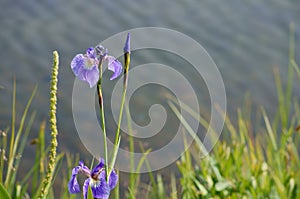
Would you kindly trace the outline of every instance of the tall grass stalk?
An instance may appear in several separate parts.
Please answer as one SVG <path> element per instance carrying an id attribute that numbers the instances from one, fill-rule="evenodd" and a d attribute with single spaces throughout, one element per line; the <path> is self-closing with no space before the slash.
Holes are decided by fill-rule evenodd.
<path id="1" fill-rule="evenodd" d="M 57 51 L 53 51 L 53 61 L 52 70 L 50 92 L 50 107 L 49 118 L 51 134 L 51 143 L 49 157 L 49 161 L 47 169 L 46 175 L 43 180 L 43 182 L 41 186 L 41 189 L 39 189 L 38 198 L 40 199 L 45 198 L 48 194 L 53 178 L 54 173 L 57 161 L 56 152 L 58 143 L 57 142 L 57 136 L 58 132 L 57 127 L 56 110 L 57 98 L 57 86 L 58 80 L 57 75 L 58 77 L 59 61 L 59 56 Z"/>

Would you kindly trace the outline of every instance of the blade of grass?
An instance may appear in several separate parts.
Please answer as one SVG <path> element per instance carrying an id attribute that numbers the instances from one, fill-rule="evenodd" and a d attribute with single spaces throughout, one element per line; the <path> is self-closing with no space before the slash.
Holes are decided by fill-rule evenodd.
<path id="1" fill-rule="evenodd" d="M 15 165 L 14 167 L 16 171 L 18 171 L 20 165 L 21 159 L 25 146 L 26 145 L 28 136 L 31 130 L 31 128 L 35 119 L 36 114 L 35 110 L 31 115 L 26 127 L 24 134 L 20 143 L 18 140 L 19 147 L 18 151 L 16 155 L 16 157 L 20 157 L 18 158 L 16 158 Z M 14 186 L 16 179 L 17 172 L 14 172 L 13 173 L 11 177 L 11 186 Z M 19 133 L 18 134 L 19 136 Z"/>
<path id="2" fill-rule="evenodd" d="M 32 188 L 33 192 L 37 189 L 38 183 L 38 178 L 39 176 L 43 177 L 44 173 L 44 167 L 43 162 L 44 164 L 44 159 L 41 157 L 44 157 L 45 150 L 44 145 L 45 140 L 44 136 L 45 132 L 46 121 L 43 121 L 40 126 L 38 137 L 37 145 L 36 148 L 36 152 L 35 161 L 34 165 L 39 165 L 39 169 L 36 169 L 34 172 L 32 182 Z"/>
<path id="3" fill-rule="evenodd" d="M 232 139 L 235 140 L 237 139 L 237 132 L 230 119 L 222 109 L 221 111 L 220 105 L 219 107 L 217 104 L 216 109 L 219 113 L 220 114 L 225 118 L 225 124 L 229 132 Z"/>
<path id="4" fill-rule="evenodd" d="M 130 154 L 130 171 L 131 169 L 130 176 L 130 180 L 129 189 L 130 197 L 132 198 L 136 198 L 137 191 L 139 183 L 139 174 L 138 174 L 144 162 L 146 157 L 150 152 L 151 151 L 150 149 L 143 153 L 143 155 L 138 164 L 136 169 L 135 170 L 134 153 L 134 144 L 132 127 L 131 122 L 131 118 L 128 105 L 125 101 L 125 109 L 126 113 L 127 121 L 129 136 Z"/>
<path id="5" fill-rule="evenodd" d="M 89 185 L 88 188 L 87 199 L 94 199 L 91 187 Z"/>
<path id="6" fill-rule="evenodd" d="M 14 158 L 13 157 L 13 149 L 15 138 L 15 125 L 16 109 L 16 80 L 14 79 L 13 87 L 13 91 L 12 108 L 12 118 L 11 131 L 11 135 L 10 146 L 8 162 L 9 162 L 9 166 L 10 166 L 10 162 L 12 162 Z M 6 188 L 7 187 L 7 183 L 5 183 Z M 7 169 L 10 170 L 10 168 Z M 8 177 L 8 174 L 7 175 Z"/>
<path id="7" fill-rule="evenodd" d="M 0 184 L 4 183 L 3 182 L 4 165 L 5 164 L 6 154 L 5 156 L 7 145 L 7 136 L 6 132 L 8 132 L 8 127 L 5 131 L 1 131 L 0 133 L 2 134 L 0 136 L 2 137 L 1 142 L 2 140 L 1 144 L 0 159 Z"/>
<path id="8" fill-rule="evenodd" d="M 291 63 L 298 76 L 300 77 L 300 69 L 296 62 L 294 61 L 296 60 L 291 60 Z"/>
<path id="9" fill-rule="evenodd" d="M 172 103 L 177 105 L 178 106 L 179 106 L 188 113 L 201 124 L 204 128 L 208 130 L 210 126 L 209 122 L 206 121 L 200 114 L 195 111 L 190 107 L 186 104 L 178 99 L 177 99 L 172 96 L 167 95 L 168 99 L 172 101 Z M 211 130 L 211 137 L 212 135 L 214 139 L 218 137 L 218 135 L 212 127 Z"/>
<path id="10" fill-rule="evenodd" d="M 203 143 L 202 142 L 190 126 L 186 121 L 181 115 L 177 108 L 175 106 L 172 102 L 168 102 L 169 107 L 170 107 L 180 121 L 188 132 L 192 137 L 197 144 L 199 148 L 202 153 L 203 154 L 208 155 L 208 153 Z"/>
<path id="11" fill-rule="evenodd" d="M 134 146 L 133 133 L 132 129 L 131 118 L 128 105 L 126 101 L 125 102 L 125 108 L 127 120 L 128 131 L 129 135 L 129 141 L 130 159 L 130 178 L 129 189 L 133 191 L 136 186 L 135 185 L 135 176 L 134 172 L 135 168 L 134 159 L 134 150 L 135 152 Z M 132 194 L 134 194 L 133 192 Z M 132 197 L 134 197 L 133 195 Z"/>
<path id="12" fill-rule="evenodd" d="M 202 153 L 206 155 L 206 159 L 207 157 L 209 160 L 210 165 L 219 181 L 223 180 L 222 179 L 222 177 L 218 169 L 215 165 L 215 161 L 210 156 L 202 142 L 190 126 L 186 121 L 181 115 L 178 110 L 173 103 L 169 101 L 168 104 L 174 113 L 183 125 L 184 127 L 190 135 L 192 137 L 199 148 L 199 149 Z"/>
<path id="13" fill-rule="evenodd" d="M 27 173 L 23 178 L 20 184 L 23 186 L 28 183 L 29 178 L 32 176 L 34 171 L 38 169 L 39 165 L 40 164 L 34 164 L 34 165 Z M 47 154 L 49 152 L 50 148 L 49 147 L 45 150 L 45 154 Z M 40 161 L 45 161 L 46 155 L 43 157 L 41 157 L 42 160 Z"/>
<path id="14" fill-rule="evenodd" d="M 135 185 L 132 190 L 133 190 L 134 197 L 132 198 L 136 198 L 136 194 L 138 193 L 138 189 L 140 182 L 140 177 L 139 172 L 142 166 L 146 159 L 148 154 L 151 152 L 151 149 L 149 149 L 145 152 L 143 152 L 143 155 L 140 160 L 135 171 L 134 172 L 134 185 Z"/>
<path id="15" fill-rule="evenodd" d="M 170 198 L 173 199 L 177 199 L 178 198 L 177 195 L 177 189 L 176 182 L 176 178 L 173 172 L 171 175 L 171 194 Z"/>
<path id="16" fill-rule="evenodd" d="M 159 174 L 157 176 L 157 180 L 158 194 L 158 198 L 160 199 L 164 199 L 165 197 L 165 192 L 163 184 L 162 176 Z"/>
<path id="17" fill-rule="evenodd" d="M 274 134 L 273 130 L 272 130 L 270 122 L 264 109 L 265 108 L 262 108 L 262 112 L 265 123 L 267 130 L 269 136 L 273 147 L 273 150 L 277 151 L 278 149 L 278 148 Z"/>
<path id="18" fill-rule="evenodd" d="M 0 184 L 0 198 L 3 199 L 11 199 L 10 195 L 9 194 L 5 188 L 5 186 L 4 188 L 2 184 Z"/>
<path id="19" fill-rule="evenodd" d="M 280 115 L 282 127 L 284 130 L 287 126 L 287 122 L 288 120 L 286 111 L 285 100 L 285 96 L 283 91 L 282 84 L 278 68 L 275 68 L 274 70 L 274 74 L 277 91 L 278 99 L 279 106 L 278 104 Z"/>
<path id="20" fill-rule="evenodd" d="M 11 142 L 13 144 L 11 153 L 10 154 L 10 158 L 8 162 L 7 174 L 5 182 L 5 186 L 8 187 L 11 185 L 12 181 L 12 176 L 11 176 L 13 172 L 12 172 L 14 169 L 14 162 L 16 154 L 17 148 L 19 146 L 19 142 L 23 129 L 25 121 L 27 114 L 28 111 L 34 96 L 37 90 L 37 86 L 36 86 L 33 91 L 28 101 L 22 116 L 19 129 L 16 136 L 15 141 Z M 12 131 L 13 133 L 13 130 Z"/>
<path id="21" fill-rule="evenodd" d="M 158 188 L 156 183 L 155 180 L 154 176 L 152 172 L 150 164 L 147 158 L 146 157 L 145 161 L 148 172 L 149 177 L 152 187 L 153 187 L 152 192 L 152 193 L 157 194 L 158 192 Z M 143 143 L 139 143 L 140 148 L 143 153 L 145 152 L 144 148 L 142 144 Z"/>

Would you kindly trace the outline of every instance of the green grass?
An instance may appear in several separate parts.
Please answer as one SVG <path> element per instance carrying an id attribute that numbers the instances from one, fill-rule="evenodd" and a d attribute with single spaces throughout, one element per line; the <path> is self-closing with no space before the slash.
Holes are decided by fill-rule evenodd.
<path id="1" fill-rule="evenodd" d="M 230 116 L 226 115 L 220 111 L 226 118 L 225 127 L 222 133 L 225 138 L 216 144 L 213 151 L 207 157 L 200 159 L 202 145 L 201 141 L 195 140 L 194 144 L 182 157 L 178 164 L 179 169 L 182 175 L 180 180 L 181 184 L 181 198 L 291 198 L 295 199 L 300 198 L 300 164 L 299 149 L 300 133 L 297 127 L 300 123 L 299 101 L 298 97 L 292 98 L 293 84 L 293 69 L 298 73 L 298 83 L 300 76 L 299 69 L 296 63 L 294 53 L 293 40 L 291 40 L 290 57 L 288 69 L 288 81 L 285 89 L 279 75 L 278 68 L 274 70 L 275 83 L 277 88 L 278 98 L 278 109 L 277 114 L 273 117 L 269 117 L 263 107 L 258 111 L 255 124 L 251 119 L 251 106 L 245 107 L 238 109 L 236 125 L 230 120 Z M 205 128 L 207 123 L 203 118 L 199 119 L 192 110 L 185 107 L 184 109 L 197 119 Z M 188 124 L 182 121 L 186 131 L 190 131 Z M 175 114 L 177 110 L 173 107 Z M 194 161 L 190 160 L 192 156 Z"/>

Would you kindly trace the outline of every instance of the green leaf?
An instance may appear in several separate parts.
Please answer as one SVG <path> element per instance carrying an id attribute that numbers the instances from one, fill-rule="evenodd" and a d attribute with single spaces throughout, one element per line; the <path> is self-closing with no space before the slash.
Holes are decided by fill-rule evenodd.
<path id="1" fill-rule="evenodd" d="M 88 192 L 87 199 L 94 199 L 92 191 L 90 185 L 88 188 Z"/>
<path id="2" fill-rule="evenodd" d="M 7 191 L 3 186 L 4 185 L 0 184 L 0 198 L 3 199 L 11 199 L 11 197 Z"/>

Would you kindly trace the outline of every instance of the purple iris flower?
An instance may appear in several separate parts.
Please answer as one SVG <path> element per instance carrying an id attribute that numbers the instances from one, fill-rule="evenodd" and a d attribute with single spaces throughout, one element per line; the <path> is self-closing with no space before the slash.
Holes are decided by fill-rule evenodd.
<path id="1" fill-rule="evenodd" d="M 114 57 L 107 54 L 107 49 L 106 49 L 100 45 L 95 48 L 91 47 L 87 49 L 86 54 L 77 54 L 73 59 L 71 62 L 71 67 L 74 73 L 80 80 L 88 82 L 90 87 L 92 87 L 96 85 L 99 79 L 99 70 L 98 66 L 100 61 L 102 62 L 107 61 L 108 65 L 108 69 L 115 73 L 110 77 L 110 81 L 116 78 L 121 74 L 122 70 L 122 64 Z"/>
<path id="2" fill-rule="evenodd" d="M 96 167 L 91 170 L 80 161 L 78 166 L 74 167 L 72 171 L 72 175 L 68 185 L 69 192 L 72 194 L 80 193 L 80 189 L 79 184 L 77 180 L 77 174 L 83 174 L 88 177 L 85 181 L 83 187 L 83 193 L 84 199 L 87 199 L 87 195 L 89 186 L 91 187 L 92 193 L 94 197 L 95 198 L 108 199 L 110 192 L 116 185 L 118 180 L 118 176 L 114 170 L 113 169 L 109 177 L 108 184 L 106 181 L 105 177 L 104 160 L 100 157 L 100 162 Z"/>

